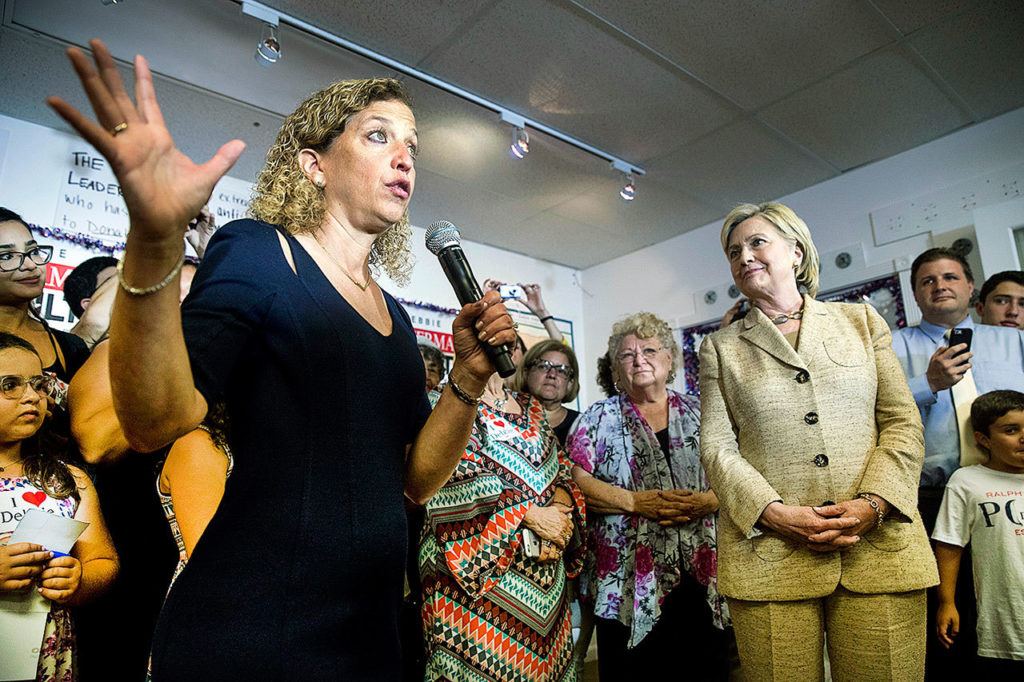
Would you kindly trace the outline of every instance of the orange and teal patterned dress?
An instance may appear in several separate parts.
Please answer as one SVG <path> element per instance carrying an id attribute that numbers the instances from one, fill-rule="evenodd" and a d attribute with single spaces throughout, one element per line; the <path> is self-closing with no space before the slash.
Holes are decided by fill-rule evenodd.
<path id="1" fill-rule="evenodd" d="M 546 420 L 541 403 L 526 394 L 513 394 L 523 413 L 516 415 L 480 405 L 467 449 L 450 481 L 429 501 L 419 557 L 424 596 L 423 609 L 427 658 L 426 680 L 449 680 L 453 682 L 556 682 L 576 680 L 567 577 L 575 577 L 582 568 L 582 544 L 585 510 L 583 498 L 570 476 L 570 464 Z M 557 488 L 566 489 L 574 503 L 574 534 L 560 561 L 541 563 L 523 553 L 523 518 L 532 505 L 550 503 Z"/>

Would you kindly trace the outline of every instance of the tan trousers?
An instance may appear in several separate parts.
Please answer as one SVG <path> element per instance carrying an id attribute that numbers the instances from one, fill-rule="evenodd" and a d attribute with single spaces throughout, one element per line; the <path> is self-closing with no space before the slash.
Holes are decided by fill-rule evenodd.
<path id="1" fill-rule="evenodd" d="M 924 679 L 924 664 L 926 633 L 926 590 L 892 594 L 856 594 L 839 587 L 831 596 L 801 601 L 757 602 L 728 599 L 741 662 L 740 679 L 751 682 L 821 682 L 824 678 L 823 647 L 826 634 L 833 682 L 918 682 Z"/>

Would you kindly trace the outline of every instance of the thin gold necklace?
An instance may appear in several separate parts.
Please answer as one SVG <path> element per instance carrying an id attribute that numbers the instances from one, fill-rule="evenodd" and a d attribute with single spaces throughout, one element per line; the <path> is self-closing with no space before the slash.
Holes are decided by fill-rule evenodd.
<path id="1" fill-rule="evenodd" d="M 0 466 L 0 472 L 4 472 L 7 468 L 12 466 L 21 462 L 23 458 L 19 456 L 19 458 L 6 463 Z"/>
<path id="2" fill-rule="evenodd" d="M 355 286 L 359 287 L 361 291 L 366 291 L 368 287 L 373 280 L 371 276 L 367 276 L 366 283 L 361 283 L 351 276 L 345 268 L 341 264 L 324 246 L 316 236 L 313 236 L 314 240 L 327 256 L 336 266 Z"/>

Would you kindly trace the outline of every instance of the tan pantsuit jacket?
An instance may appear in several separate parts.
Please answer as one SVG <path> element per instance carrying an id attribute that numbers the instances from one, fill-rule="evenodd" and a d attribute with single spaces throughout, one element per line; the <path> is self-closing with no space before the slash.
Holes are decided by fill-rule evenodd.
<path id="1" fill-rule="evenodd" d="M 855 593 L 904 592 L 938 584 L 936 565 L 916 507 L 918 482 L 923 459 L 923 434 L 919 414 L 891 344 L 891 334 L 886 323 L 869 304 L 822 303 L 806 296 L 797 352 L 756 306 L 745 318 L 707 337 L 700 348 L 701 430 L 702 463 L 720 500 L 721 516 L 718 533 L 718 578 L 720 592 L 735 599 L 766 601 L 807 599 L 829 595 L 840 585 Z M 860 492 L 879 494 L 894 507 L 889 519 L 845 552 L 817 553 L 774 532 L 754 527 L 769 502 L 815 506 L 852 499 Z"/>

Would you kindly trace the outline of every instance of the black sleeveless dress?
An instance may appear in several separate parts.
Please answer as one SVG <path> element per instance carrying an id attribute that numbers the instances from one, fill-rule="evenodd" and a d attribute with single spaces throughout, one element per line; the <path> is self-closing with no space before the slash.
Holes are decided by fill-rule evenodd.
<path id="1" fill-rule="evenodd" d="M 195 383 L 209 403 L 226 402 L 235 464 L 221 504 L 167 598 L 153 641 L 154 680 L 244 680 L 289 679 L 397 680 L 401 669 L 398 622 L 406 544 L 403 480 L 405 446 L 412 442 L 431 411 L 422 388 L 423 369 L 409 317 L 392 296 L 385 294 L 394 329 L 383 337 L 341 297 L 297 241 L 288 236 L 297 274 L 286 264 L 274 226 L 245 219 L 228 224 L 213 238 L 181 314 Z"/>

